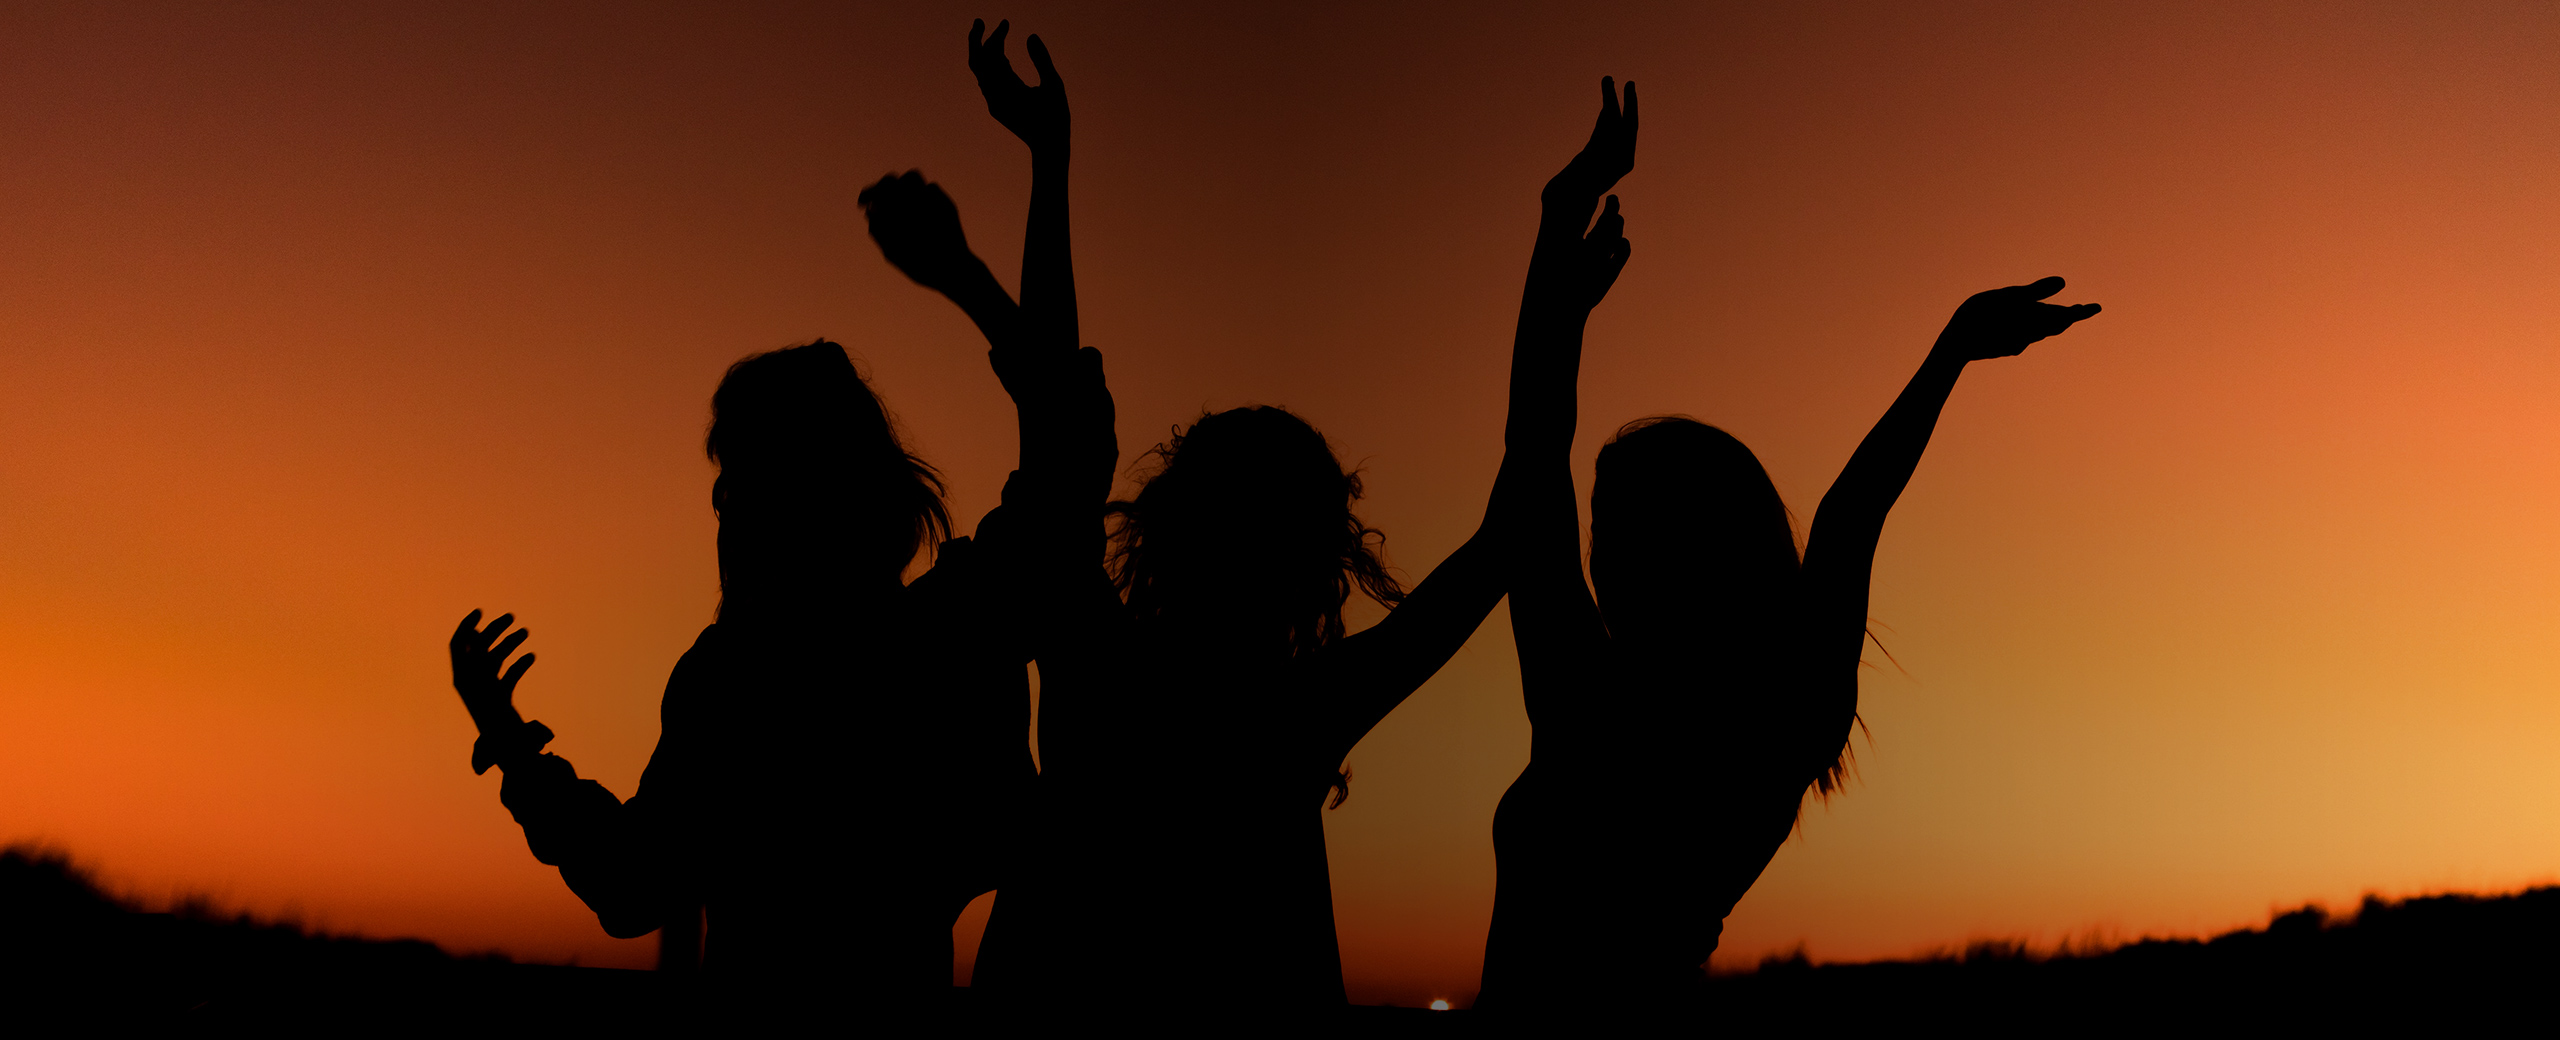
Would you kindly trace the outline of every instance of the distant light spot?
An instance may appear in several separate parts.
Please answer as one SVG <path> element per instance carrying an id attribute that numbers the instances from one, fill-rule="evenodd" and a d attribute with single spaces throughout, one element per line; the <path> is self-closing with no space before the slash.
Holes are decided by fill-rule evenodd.
<path id="1" fill-rule="evenodd" d="M 1429 1006 L 1431 1010 L 1440 1011 L 1445 1011 L 1450 1009 L 1450 1005 L 1448 1001 L 1444 999 L 1436 999 L 1431 1001 Z"/>

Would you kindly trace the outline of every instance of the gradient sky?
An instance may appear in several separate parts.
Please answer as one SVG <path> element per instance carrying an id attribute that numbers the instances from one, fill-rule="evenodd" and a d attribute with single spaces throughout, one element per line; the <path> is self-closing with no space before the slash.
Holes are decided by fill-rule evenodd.
<path id="1" fill-rule="evenodd" d="M 717 595 L 702 430 L 714 381 L 740 355 L 825 335 L 848 344 L 973 524 L 1011 463 L 1011 413 L 964 318 L 884 265 L 862 234 L 852 192 L 879 174 L 920 166 L 959 200 L 976 246 L 1011 282 L 1028 182 L 1026 153 L 984 114 L 961 49 L 971 16 L 1007 16 L 1054 47 L 1077 115 L 1075 230 L 1086 339 L 1107 354 L 1126 459 L 1208 406 L 1286 404 L 1363 464 L 1393 561 L 1418 578 L 1473 529 L 1498 459 L 1508 340 L 1542 184 L 1587 134 L 1598 75 L 1637 79 L 1646 101 L 1637 170 L 1620 186 L 1636 256 L 1590 328 L 1578 465 L 1625 419 L 1681 411 L 1727 427 L 1758 450 L 1801 522 L 1961 298 L 2056 273 L 2102 317 L 1966 377 L 1881 546 L 1872 612 L 1899 668 L 1870 653 L 1858 785 L 1816 808 L 1728 923 L 1720 965 L 1804 945 L 1818 959 L 1902 955 L 1971 938 L 2193 933 L 2259 921 L 2272 906 L 2560 878 L 2560 711 L 2551 664 L 2560 614 L 2560 306 L 2560 4 L 2167 4 L 1576 5 L 1493 17 L 1482 4 L 1296 6 L 1287 14 L 1069 5 L 13 5 L 0 13 L 0 569 L 0 837 L 53 840 L 146 898 L 188 891 L 333 927 L 590 964 L 645 965 L 653 945 L 606 939 L 466 765 L 472 728 L 448 687 L 441 643 L 466 609 L 517 611 L 542 658 L 519 698 L 583 772 L 628 795 L 655 738 L 658 694 Z M 1353 752 L 1354 797 L 1327 821 L 1346 973 L 1358 1001 L 1470 995 L 1492 896 L 1490 811 L 1528 754 L 1507 616 L 1498 612 L 1465 652 Z"/>

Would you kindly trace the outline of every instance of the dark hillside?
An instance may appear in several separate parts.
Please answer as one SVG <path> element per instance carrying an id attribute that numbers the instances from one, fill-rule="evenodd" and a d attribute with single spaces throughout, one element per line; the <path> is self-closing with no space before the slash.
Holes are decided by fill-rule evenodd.
<path id="1" fill-rule="evenodd" d="M 1791 1020 L 1881 1026 L 1919 1022 L 2023 1030 L 2313 1025 L 2452 1024 L 2517 1014 L 2546 1015 L 2544 988 L 2560 977 L 2560 888 L 2542 887 L 2505 895 L 2437 895 L 2390 902 L 2369 896 L 2351 916 L 2331 917 L 2315 906 L 2275 916 L 2265 928 L 2233 931 L 2207 940 L 2149 939 L 2094 953 L 2035 956 L 2016 944 L 1980 943 L 1962 954 L 1924 960 L 1814 965 L 1801 959 L 1765 961 L 1755 972 L 1714 978 L 1709 983 L 1710 1002 L 1733 1020 L 1771 1025 Z"/>
<path id="2" fill-rule="evenodd" d="M 515 964 L 496 956 L 457 958 L 422 940 L 381 941 L 313 933 L 298 926 L 218 913 L 200 900 L 167 912 L 148 912 L 109 895 L 60 853 L 16 845 L 0 851 L 0 994 L 13 1019 L 31 1014 L 109 1021 L 180 1016 L 217 1021 L 360 1025 L 391 1015 L 408 1022 L 470 1019 L 486 1014 L 602 1015 L 608 1020 L 660 1003 L 649 973 Z"/>
<path id="3" fill-rule="evenodd" d="M 2014 943 L 1979 943 L 1960 954 L 1918 960 L 1816 964 L 1799 957 L 1766 961 L 1755 971 L 1709 978 L 1692 1021 L 1650 1024 L 1667 1033 L 1889 1030 L 1932 1025 L 1998 1033 L 2450 1026 L 2522 1015 L 2542 1020 L 2544 988 L 2560 977 L 2560 887 L 2495 896 L 2445 895 L 2390 901 L 2369 897 L 2352 915 L 2332 917 L 2311 906 L 2209 940 L 2149 939 L 2097 952 L 2037 955 Z M 0 852 L 0 1003 L 12 1024 L 36 1017 L 106 1023 L 147 1019 L 378 1029 L 383 1026 L 533 1024 L 615 1027 L 644 1035 L 690 1028 L 683 975 L 516 964 L 497 956 L 456 957 L 418 940 L 382 941 L 314 933 L 298 926 L 219 914 L 202 902 L 152 913 L 108 895 L 61 854 L 14 846 Z M 1359 1007 L 1332 1032 L 1343 1035 L 1527 1035 L 1471 1013 Z M 961 989 L 943 1017 L 943 1031 L 972 1036 L 1015 1032 Z M 1634 1026 L 1595 1007 L 1595 1020 Z"/>

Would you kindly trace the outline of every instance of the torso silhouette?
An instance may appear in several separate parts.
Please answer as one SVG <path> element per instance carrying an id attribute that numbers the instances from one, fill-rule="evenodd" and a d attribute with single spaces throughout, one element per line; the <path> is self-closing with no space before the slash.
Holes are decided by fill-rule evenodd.
<path id="1" fill-rule="evenodd" d="M 1286 1015 L 1345 1003 L 1321 815 L 1341 762 L 1360 738 L 1447 660 L 1501 596 L 1492 550 L 1470 541 L 1375 628 L 1299 656 L 1243 651 L 1174 627 L 1134 622 L 1106 581 L 1094 576 L 1081 637 L 1041 656 L 1041 824 L 1037 867 L 1030 882 L 1000 893 L 978 965 L 979 985 L 1046 1003 L 1164 1009 L 1217 1005 Z"/>
<path id="2" fill-rule="evenodd" d="M 1630 255 L 1614 183 L 1632 168 L 1638 107 L 1633 83 L 1621 99 L 1607 77 L 1591 141 L 1547 186 L 1514 348 L 1505 467 L 1517 466 L 1510 608 L 1533 738 L 1531 762 L 1498 805 L 1493 825 L 1498 887 L 1477 1008 L 1537 1018 L 1656 1015 L 1692 992 L 1726 916 L 1792 829 L 1802 792 L 1829 771 L 1853 722 L 1866 575 L 1858 569 L 1853 598 L 1832 555 L 1804 567 L 1785 506 L 1757 459 L 1728 435 L 1691 420 L 1630 423 L 1595 462 L 1591 579 L 1607 579 L 1601 599 L 1586 580 L 1572 463 L 1578 375 L 1586 322 Z"/>
<path id="3" fill-rule="evenodd" d="M 841 995 L 940 995 L 951 979 L 950 929 L 960 908 L 1014 870 L 1036 775 L 1029 756 L 1026 662 L 1080 633 L 1083 582 L 1095 560 L 1099 513 L 1118 465 L 1112 406 L 1098 352 L 1080 346 L 1067 230 L 1067 115 L 1062 87 L 1037 36 L 1028 41 L 1041 83 L 1027 86 L 1008 68 L 1002 23 L 991 37 L 972 27 L 968 57 L 994 116 L 1032 147 L 1035 167 L 1018 305 L 968 247 L 949 197 L 915 172 L 885 178 L 857 195 L 873 238 L 893 266 L 957 304 L 988 338 L 991 364 L 1018 411 L 1020 464 L 973 538 L 948 541 L 931 571 L 907 586 L 843 587 L 834 574 L 894 572 L 941 516 L 940 482 L 898 443 L 893 425 L 837 346 L 823 342 L 759 357 L 771 359 L 824 347 L 836 368 L 788 368 L 736 398 L 748 416 L 725 441 L 721 390 L 707 447 L 723 471 L 712 496 L 722 518 L 723 621 L 706 629 L 668 683 L 661 742 L 633 800 L 622 804 L 553 755 L 508 764 L 504 796 L 542 860 L 554 863 L 613 935 L 632 935 L 703 912 L 705 969 L 804 1005 Z M 859 558 L 867 569 L 811 567 L 820 558 Z M 735 592 L 795 586 L 782 601 Z"/>
<path id="4" fill-rule="evenodd" d="M 1098 354 L 1037 354 L 999 349 L 993 355 L 1027 416 L 1024 461 L 972 538 L 946 541 L 932 570 L 905 586 L 842 590 L 841 602 L 770 611 L 744 604 L 705 630 L 672 674 L 662 708 L 662 738 L 635 796 L 626 804 L 552 754 L 508 767 L 502 794 L 541 860 L 554 864 L 612 935 L 637 936 L 696 906 L 707 916 L 704 969 L 738 986 L 795 1006 L 844 996 L 906 998 L 942 993 L 951 984 L 951 924 L 968 900 L 995 887 L 1019 846 L 1032 780 L 1026 662 L 1048 640 L 1094 554 L 1095 514 L 1116 459 Z"/>
<path id="5" fill-rule="evenodd" d="M 1804 790 L 1839 751 L 1855 712 L 1856 661 L 1823 660 L 1793 624 L 1777 624 L 1744 639 L 1701 640 L 1690 646 L 1626 647 L 1604 636 L 1579 643 L 1577 656 L 1523 669 L 1524 698 L 1534 729 L 1531 763 L 1500 801 L 1493 824 L 1500 886 L 1478 1008 L 1528 1011 L 1615 1008 L 1676 997 L 1717 947 L 1722 922 L 1791 832 Z M 1771 612 L 1794 622 L 1800 613 L 1781 606 Z"/>
<path id="6" fill-rule="evenodd" d="M 1739 440 L 1694 420 L 1667 416 L 1630 423 L 1598 455 L 1592 501 L 1591 584 L 1585 584 L 1569 460 L 1570 424 L 1548 421 L 1522 538 L 1511 604 L 1527 705 L 1535 730 L 1532 764 L 1503 800 L 1496 816 L 1497 898 L 1479 1007 L 1556 1014 L 1599 1001 L 1649 1014 L 1687 1001 L 1728 914 L 1788 837 L 1807 789 L 1836 791 L 1855 714 L 1873 562 L 1888 513 L 1911 478 L 1955 380 L 1970 360 L 2008 355 L 2097 311 L 2037 303 L 2063 286 L 2050 279 L 1972 296 L 1825 494 L 1798 556 L 1792 522 L 1765 469 Z M 1547 357 L 1548 374 L 1531 381 L 1548 416 L 1571 417 L 1571 357 Z"/>
<path id="7" fill-rule="evenodd" d="M 705 967 L 725 975 L 830 991 L 933 992 L 950 985 L 950 922 L 971 897 L 992 889 L 1033 773 L 1027 746 L 1027 643 L 1021 630 L 1002 623 L 1005 576 L 984 548 L 955 539 L 936 568 L 902 591 L 856 607 L 771 618 L 743 611 L 707 628 L 673 671 L 662 707 L 662 737 L 633 799 L 622 805 L 555 756 L 509 772 L 501 795 L 523 824 L 539 858 L 555 865 L 613 935 L 643 934 L 688 904 L 705 907 Z"/>
<path id="8" fill-rule="evenodd" d="M 1042 658 L 1043 793 L 1054 818 L 1046 848 L 1044 921 L 1031 925 L 1024 901 L 998 896 L 1005 929 L 1037 928 L 1028 984 L 1065 1000 L 1114 1002 L 1341 1003 L 1342 991 L 1320 810 L 1346 747 L 1326 748 L 1317 733 L 1359 723 L 1324 724 L 1323 690 L 1297 685 L 1286 659 L 1245 667 L 1135 632 L 1125 618 L 1096 618 L 1104 637 L 1086 652 Z M 990 985 L 1006 985 L 1005 950 L 991 950 Z M 1097 610 L 1119 613 L 1115 598 L 1096 603 Z"/>

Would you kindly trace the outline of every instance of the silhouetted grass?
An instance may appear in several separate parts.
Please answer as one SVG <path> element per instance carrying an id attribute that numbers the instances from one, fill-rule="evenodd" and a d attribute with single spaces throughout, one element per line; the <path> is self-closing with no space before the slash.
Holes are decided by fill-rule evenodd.
<path id="1" fill-rule="evenodd" d="M 2502 895 L 2437 895 L 2395 901 L 2369 897 L 2350 915 L 2333 916 L 2312 905 L 2209 939 L 2158 939 L 2042 952 L 2010 939 L 1978 941 L 1941 955 L 1901 961 L 1816 964 L 1801 951 L 1707 982 L 1693 1022 L 1661 1023 L 1672 1034 L 1943 1027 L 1996 1032 L 2078 1033 L 2127 1031 L 2449 1026 L 2525 1014 L 2542 1021 L 2543 988 L 2560 975 L 2560 886 Z M 200 897 L 156 913 L 111 896 L 59 851 L 17 845 L 0 850 L 0 1006 L 11 1012 L 0 1028 L 38 1016 L 105 1022 L 170 1017 L 248 1024 L 276 1023 L 370 1031 L 428 1024 L 621 1026 L 647 1034 L 688 1022 L 681 981 L 641 972 L 514 964 L 496 955 L 457 958 L 427 942 L 336 936 L 220 910 Z M 1365 1008 L 1342 1024 L 1350 1035 L 1510 1034 L 1501 1022 L 1472 1014 Z M 973 1036 L 996 1024 L 961 991 L 943 1025 Z"/>
<path id="2" fill-rule="evenodd" d="M 422 940 L 378 940 L 315 933 L 291 922 L 259 921 L 244 913 L 224 913 L 202 896 L 180 900 L 172 910 L 155 913 L 109 894 L 59 850 L 17 844 L 0 850 L 0 991 L 13 1018 L 35 1014 L 101 1020 L 186 1016 L 221 1020 L 343 1024 L 352 1028 L 402 1021 L 441 1021 L 533 1007 L 575 1014 L 583 1004 L 626 1008 L 648 973 L 517 965 L 495 954 L 460 959 Z"/>
<path id="3" fill-rule="evenodd" d="M 1816 965 L 1798 954 L 1764 961 L 1755 972 L 1711 978 L 1707 990 L 1714 1015 L 1744 1024 L 1804 1021 L 1877 1026 L 1919 1023 L 2023 1031 L 2360 1025 L 2476 1022 L 2511 1014 L 2542 1016 L 2543 994 L 2560 967 L 2560 888 L 2542 887 L 2505 895 L 2436 895 L 2394 901 L 2368 896 L 2352 915 L 2333 917 L 2315 905 L 2276 915 L 2265 928 L 2237 930 L 2207 939 L 2146 939 L 2102 949 L 2039 954 L 2014 941 L 1977 942 L 1958 952 L 1918 960 Z"/>

